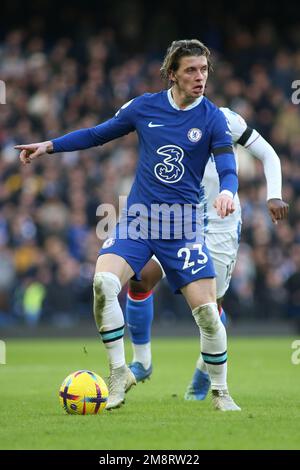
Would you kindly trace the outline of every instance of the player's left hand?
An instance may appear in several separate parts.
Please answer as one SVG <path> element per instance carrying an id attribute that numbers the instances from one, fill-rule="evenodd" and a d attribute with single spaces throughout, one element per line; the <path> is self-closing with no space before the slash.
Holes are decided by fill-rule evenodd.
<path id="1" fill-rule="evenodd" d="M 232 197 L 230 195 L 226 194 L 222 194 L 220 193 L 217 197 L 214 203 L 214 207 L 216 208 L 217 212 L 217 213 L 222 219 L 224 218 L 235 211 L 234 201 Z"/>
<path id="2" fill-rule="evenodd" d="M 268 210 L 271 217 L 273 223 L 276 224 L 278 220 L 282 220 L 286 218 L 287 218 L 288 215 L 289 205 L 280 199 L 269 199 L 267 202 Z"/>

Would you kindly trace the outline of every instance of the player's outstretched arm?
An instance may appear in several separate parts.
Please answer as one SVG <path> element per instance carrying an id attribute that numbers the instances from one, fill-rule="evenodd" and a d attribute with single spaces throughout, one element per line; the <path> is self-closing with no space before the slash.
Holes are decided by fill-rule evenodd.
<path id="1" fill-rule="evenodd" d="M 21 150 L 20 159 L 23 164 L 29 163 L 34 159 L 47 153 L 64 152 L 71 152 L 77 150 L 83 150 L 100 145 L 125 135 L 135 130 L 135 116 L 134 112 L 135 106 L 131 105 L 132 101 L 140 102 L 138 98 L 127 103 L 116 113 L 114 117 L 94 127 L 74 131 L 49 141 L 25 145 L 19 145 L 15 146 L 16 149 Z"/>
<path id="2" fill-rule="evenodd" d="M 115 119 L 112 119 L 92 128 L 81 129 L 64 135 L 50 141 L 25 145 L 18 145 L 14 148 L 21 150 L 20 158 L 23 163 L 29 163 L 34 159 L 47 153 L 64 152 L 71 152 L 77 150 L 82 150 L 102 144 L 119 136 L 124 135 L 123 129 L 119 122 Z"/>
<path id="3" fill-rule="evenodd" d="M 33 160 L 36 158 L 53 152 L 53 143 L 50 141 L 47 141 L 43 142 L 24 145 L 18 145 L 13 148 L 15 148 L 21 151 L 20 154 L 20 159 L 23 164 L 29 164 Z"/>

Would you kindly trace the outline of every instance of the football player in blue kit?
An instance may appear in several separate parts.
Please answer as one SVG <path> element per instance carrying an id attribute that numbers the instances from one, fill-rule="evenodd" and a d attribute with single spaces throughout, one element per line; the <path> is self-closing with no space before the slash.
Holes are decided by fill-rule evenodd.
<path id="1" fill-rule="evenodd" d="M 240 410 L 229 394 L 227 383 L 227 341 L 225 328 L 220 320 L 216 300 L 216 287 L 214 266 L 203 237 L 204 221 L 199 216 L 200 185 L 208 159 L 213 153 L 220 183 L 220 190 L 214 203 L 218 215 L 223 218 L 234 212 L 234 196 L 237 192 L 238 182 L 231 133 L 224 115 L 213 103 L 203 96 L 210 67 L 210 51 L 199 40 L 182 40 L 173 42 L 167 51 L 162 70 L 172 85 L 169 89 L 153 94 L 146 93 L 125 104 L 114 117 L 92 128 L 78 130 L 52 140 L 33 144 L 15 146 L 21 151 L 20 158 L 25 165 L 38 157 L 51 153 L 79 150 L 103 144 L 135 130 L 139 139 L 139 160 L 133 185 L 120 221 L 116 227 L 114 235 L 105 241 L 99 253 L 94 278 L 94 315 L 99 332 L 108 354 L 110 368 L 108 409 L 117 408 L 124 402 L 125 394 L 136 382 L 135 376 L 126 365 L 123 340 L 124 330 L 124 319 L 118 300 L 118 295 L 123 285 L 134 276 L 138 281 L 142 269 L 154 254 L 158 258 L 165 272 L 170 285 L 174 292 L 183 294 L 191 310 L 201 335 L 201 353 L 211 381 L 212 399 L 215 409 L 226 411 L 236 411 Z M 164 228 L 164 211 L 175 209 L 167 237 Z M 137 214 L 142 212 L 142 217 L 138 216 L 139 233 L 135 230 Z M 152 225 L 154 220 L 156 228 L 153 234 Z"/>

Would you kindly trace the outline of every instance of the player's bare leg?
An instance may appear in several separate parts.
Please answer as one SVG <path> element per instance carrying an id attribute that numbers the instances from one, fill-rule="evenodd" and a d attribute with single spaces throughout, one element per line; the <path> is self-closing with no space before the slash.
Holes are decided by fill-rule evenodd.
<path id="1" fill-rule="evenodd" d="M 133 358 L 129 366 L 136 378 L 137 382 L 143 382 L 151 377 L 152 371 L 151 342 L 151 329 L 153 317 L 153 295 L 152 290 L 157 283 L 162 279 L 163 273 L 160 264 L 153 259 L 150 259 L 141 272 L 141 281 L 136 281 L 130 280 L 126 307 L 126 321 L 132 345 L 133 353 Z"/>
<path id="2" fill-rule="evenodd" d="M 239 411 L 240 409 L 235 403 L 228 393 L 227 380 L 227 344 L 226 331 L 219 317 L 218 308 L 215 301 L 216 295 L 216 286 L 215 279 L 200 279 L 182 288 L 182 292 L 186 299 L 190 307 L 201 334 L 201 353 L 204 361 L 207 367 L 211 382 L 213 404 L 215 409 L 223 411 Z"/>
<path id="3" fill-rule="evenodd" d="M 122 287 L 133 274 L 133 270 L 123 258 L 114 254 L 106 254 L 100 256 L 97 261 L 94 279 L 94 315 L 98 330 L 107 351 L 109 360 L 110 371 L 109 384 L 108 382 L 109 394 L 106 409 L 118 408 L 124 402 L 125 394 L 136 382 L 135 377 L 127 366 L 125 360 L 124 344 L 123 340 L 124 332 L 124 319 L 122 311 L 118 301 L 118 295 Z"/>

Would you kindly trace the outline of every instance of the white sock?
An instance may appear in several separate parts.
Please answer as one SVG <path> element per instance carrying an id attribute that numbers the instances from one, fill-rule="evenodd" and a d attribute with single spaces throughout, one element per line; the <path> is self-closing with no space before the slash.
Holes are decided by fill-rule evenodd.
<path id="1" fill-rule="evenodd" d="M 203 360 L 201 353 L 197 361 L 196 366 L 199 370 L 205 373 L 208 373 L 207 367 L 204 361 Z"/>
<path id="2" fill-rule="evenodd" d="M 151 355 L 151 344 L 149 341 L 148 343 L 142 344 L 136 344 L 132 343 L 133 354 L 133 358 L 132 362 L 138 362 L 142 364 L 145 369 L 147 369 L 150 367 L 152 358 Z"/>
<path id="3" fill-rule="evenodd" d="M 110 366 L 112 369 L 120 367 L 125 365 L 125 357 L 123 335 L 124 337 L 124 320 L 123 313 L 119 304 L 117 297 L 121 289 L 120 279 L 115 274 L 107 272 L 98 272 L 94 278 L 94 314 L 97 327 L 107 352 Z"/>
<path id="4" fill-rule="evenodd" d="M 124 366 L 125 364 L 124 343 L 123 338 L 118 340 L 111 343 L 106 343 L 106 349 L 108 356 L 110 367 L 113 369 Z"/>
<path id="5" fill-rule="evenodd" d="M 201 337 L 201 353 L 211 380 L 211 386 L 212 390 L 215 389 L 223 390 L 227 389 L 227 341 L 226 330 L 219 317 L 218 309 L 216 303 L 210 303 L 199 306 L 193 310 L 193 315 L 198 326 L 199 326 Z"/>

